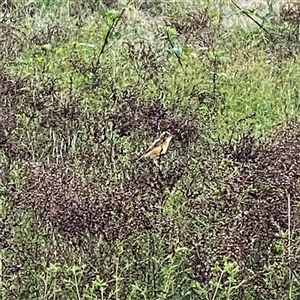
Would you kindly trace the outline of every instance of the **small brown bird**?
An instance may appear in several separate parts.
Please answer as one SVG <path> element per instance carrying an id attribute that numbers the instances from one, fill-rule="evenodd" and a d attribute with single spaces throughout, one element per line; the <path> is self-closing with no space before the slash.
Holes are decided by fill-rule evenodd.
<path id="1" fill-rule="evenodd" d="M 141 157 L 138 160 L 149 157 L 150 158 L 154 160 L 155 165 L 159 167 L 158 160 L 159 162 L 160 157 L 166 153 L 167 151 L 171 140 L 174 136 L 168 132 L 163 132 L 158 139 L 155 140 L 152 144 L 146 151 L 146 153 Z"/>

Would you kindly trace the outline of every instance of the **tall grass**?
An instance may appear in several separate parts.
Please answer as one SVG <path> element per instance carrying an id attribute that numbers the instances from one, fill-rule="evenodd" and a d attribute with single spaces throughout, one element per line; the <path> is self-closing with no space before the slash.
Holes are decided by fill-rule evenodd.
<path id="1" fill-rule="evenodd" d="M 298 88 L 299 82 L 297 36 L 294 25 L 284 21 L 271 2 L 264 3 L 264 11 L 239 8 L 224 1 L 76 1 L 43 0 L 34 2 L 8 1 L 1 6 L 1 27 L 0 118 L 0 228 L 0 296 L 6 299 L 298 299 L 298 231 L 299 117 Z M 175 135 L 168 153 L 161 161 L 162 172 L 147 161 L 137 161 L 149 144 L 166 129 Z"/>

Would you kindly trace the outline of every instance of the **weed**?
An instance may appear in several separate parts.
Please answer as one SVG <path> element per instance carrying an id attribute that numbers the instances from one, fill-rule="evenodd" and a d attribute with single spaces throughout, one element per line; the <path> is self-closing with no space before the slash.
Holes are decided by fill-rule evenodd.
<path id="1" fill-rule="evenodd" d="M 221 1 L 126 1 L 42 1 L 4 1 L 0 10 L 1 67 L 0 78 L 0 231 L 0 294 L 3 299 L 293 299 L 299 299 L 299 158 L 299 94 L 297 6 L 284 5 L 278 11 L 270 0 L 264 6 L 264 12 Z M 174 136 L 168 152 L 161 160 L 159 170 L 151 161 L 138 160 L 147 145 L 163 131 L 170 131 Z M 241 20 L 248 20 L 247 27 Z"/>

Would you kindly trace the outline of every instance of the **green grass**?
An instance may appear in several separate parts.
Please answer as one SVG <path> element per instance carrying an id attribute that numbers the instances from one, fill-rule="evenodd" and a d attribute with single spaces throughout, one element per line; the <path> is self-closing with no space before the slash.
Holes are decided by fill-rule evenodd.
<path id="1" fill-rule="evenodd" d="M 298 263 L 297 209 L 299 196 L 297 159 L 299 104 L 299 52 L 293 41 L 293 28 L 281 20 L 269 4 L 269 14 L 259 19 L 269 34 L 254 23 L 245 27 L 242 22 L 244 14 L 224 1 L 147 1 L 111 2 L 46 0 L 37 2 L 14 1 L 0 15 L 12 32 L 6 36 L 5 45 L 1 46 L 0 99 L 0 226 L 2 233 L 0 240 L 0 298 L 8 299 L 298 299 L 300 293 L 297 285 Z M 161 162 L 161 172 L 146 160 L 137 161 L 149 144 L 165 129 L 175 134 L 170 150 Z M 289 208 L 292 212 L 291 229 L 287 217 Z M 240 25 L 228 24 L 226 17 Z M 187 13 L 198 19 L 194 23 Z M 198 21 L 202 13 L 203 27 Z M 288 209 L 287 199 L 293 202 Z"/>

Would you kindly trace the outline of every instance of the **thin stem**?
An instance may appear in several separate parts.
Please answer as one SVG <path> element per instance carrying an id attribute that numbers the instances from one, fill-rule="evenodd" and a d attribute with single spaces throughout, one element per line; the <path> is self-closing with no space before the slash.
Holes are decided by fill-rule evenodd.
<path id="1" fill-rule="evenodd" d="M 217 293 L 219 287 L 224 273 L 224 271 L 222 271 L 219 278 L 215 291 L 213 296 L 211 300 L 215 300 Z"/>
<path id="2" fill-rule="evenodd" d="M 239 6 L 232 0 L 233 1 L 231 1 L 234 6 L 244 14 L 250 19 L 258 26 L 266 33 L 270 36 L 272 35 L 257 21 L 248 13 Z"/>
<path id="3" fill-rule="evenodd" d="M 290 266 L 291 248 L 291 202 L 290 195 L 287 191 L 288 216 L 288 258 L 289 264 Z M 291 268 L 289 268 L 289 281 L 290 285 L 289 292 L 289 299 L 292 299 L 292 288 L 293 278 L 293 274 L 291 270 Z"/>
<path id="4" fill-rule="evenodd" d="M 174 45 L 170 37 L 169 32 L 167 32 L 167 38 L 173 50 L 174 46 Z M 175 52 L 174 52 L 177 59 L 181 67 L 182 67 L 182 62 L 180 56 Z"/>
<path id="5" fill-rule="evenodd" d="M 104 41 L 104 42 L 98 55 L 98 57 L 96 65 L 97 67 L 100 63 L 100 59 L 102 55 L 104 52 L 105 48 L 108 43 L 108 41 L 113 32 L 124 13 L 126 8 L 124 7 L 119 15 L 115 18 L 113 22 L 110 26 L 105 36 Z"/>

